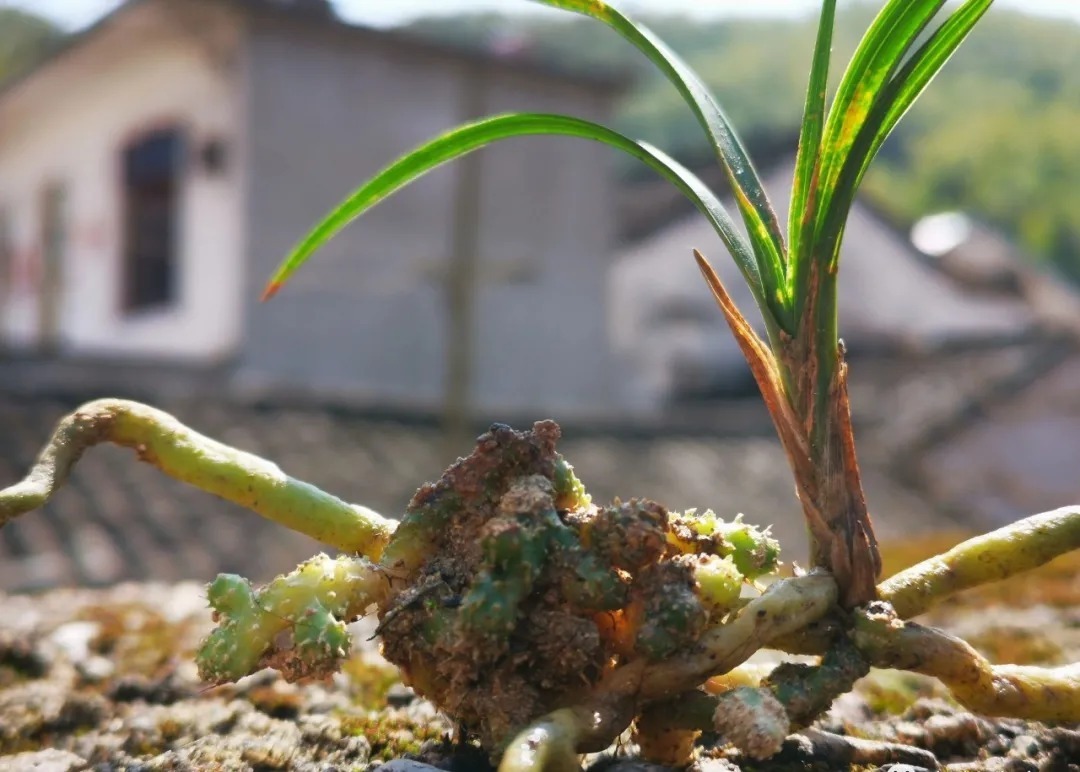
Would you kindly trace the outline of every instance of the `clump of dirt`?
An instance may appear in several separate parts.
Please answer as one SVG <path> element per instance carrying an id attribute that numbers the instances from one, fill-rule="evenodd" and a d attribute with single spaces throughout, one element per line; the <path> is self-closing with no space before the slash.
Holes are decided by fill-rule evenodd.
<path id="1" fill-rule="evenodd" d="M 479 438 L 473 452 L 450 467 L 437 482 L 421 487 L 381 560 L 395 590 L 379 606 L 379 629 L 386 658 L 400 667 L 407 681 L 489 749 L 498 749 L 523 727 L 595 686 L 604 674 L 634 659 L 658 660 L 693 646 L 709 625 L 719 625 L 738 603 L 744 582 L 775 569 L 778 552 L 774 539 L 739 520 L 724 523 L 711 512 L 676 515 L 652 501 L 616 501 L 607 506 L 595 506 L 555 447 L 561 431 L 553 421 L 540 421 L 527 432 L 497 424 Z"/>

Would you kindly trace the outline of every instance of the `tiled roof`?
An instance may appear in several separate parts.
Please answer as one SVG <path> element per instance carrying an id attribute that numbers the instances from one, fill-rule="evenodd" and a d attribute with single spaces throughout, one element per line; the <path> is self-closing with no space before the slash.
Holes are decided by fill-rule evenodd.
<path id="1" fill-rule="evenodd" d="M 138 370 L 67 363 L 62 367 L 17 367 L 12 360 L 0 373 L 7 394 L 0 391 L 0 487 L 23 476 L 58 420 L 85 400 L 124 391 L 108 387 L 108 376 L 160 396 L 148 400 L 200 432 L 278 463 L 287 473 L 391 516 L 401 512 L 420 483 L 437 477 L 448 462 L 442 436 L 433 419 L 383 416 L 352 406 L 280 401 L 255 404 L 228 401 L 225 385 L 210 374 L 201 380 L 158 368 Z M 1074 347 L 1065 340 L 1037 339 L 1005 346 L 894 354 L 851 361 L 851 391 L 860 461 L 870 510 L 882 541 L 927 531 L 996 526 L 977 505 L 988 489 L 977 464 L 943 481 L 939 452 L 955 453 L 979 435 L 981 419 L 1013 416 L 1035 427 L 1076 412 L 1042 393 L 1066 394 L 1080 364 Z M 244 510 L 165 477 L 126 450 L 105 446 L 87 451 L 63 489 L 43 511 L 28 514 L 0 530 L 0 590 L 73 584 L 104 584 L 123 579 L 208 579 L 221 570 L 264 581 L 321 549 L 318 544 Z M 785 457 L 753 402 L 688 405 L 647 425 L 566 426 L 560 447 L 598 501 L 648 496 L 672 508 L 711 507 L 726 517 L 742 511 L 752 523 L 772 524 L 789 560 L 803 560 L 806 550 L 802 519 Z M 1007 504 L 1015 517 L 1045 508 L 1042 496 L 1019 497 L 1013 490 Z M 71 383 L 84 384 L 79 394 L 58 389 Z M 979 457 L 994 458 L 990 448 L 981 447 Z M 1009 434 L 998 452 L 1009 455 Z M 1046 449 L 1032 450 L 1033 463 Z"/>
<path id="2" fill-rule="evenodd" d="M 29 513 L 0 530 L 0 589 L 24 589 L 71 584 L 104 584 L 123 579 L 209 579 L 218 571 L 236 572 L 264 581 L 320 549 L 318 544 L 216 498 L 173 481 L 137 460 L 132 452 L 111 446 L 88 450 L 66 485 L 42 511 Z M 647 495 L 673 508 L 710 507 L 727 516 L 743 511 L 752 522 L 773 524 L 789 559 L 801 560 L 806 552 L 802 521 L 784 454 L 772 437 L 728 437 L 686 434 L 577 432 L 570 428 L 560 446 L 598 500 Z M 203 399 L 158 404 L 200 432 L 274 460 L 288 473 L 387 514 L 400 513 L 420 482 L 437 477 L 447 460 L 441 456 L 441 435 L 434 425 L 374 419 L 339 410 L 294 407 L 274 409 L 234 406 Z M 24 474 L 57 420 L 78 405 L 79 399 L 24 395 L 0 397 L 0 483 L 9 484 Z M 881 536 L 940 527 L 936 512 L 915 494 L 906 493 L 882 470 L 869 463 L 863 473 Z"/>

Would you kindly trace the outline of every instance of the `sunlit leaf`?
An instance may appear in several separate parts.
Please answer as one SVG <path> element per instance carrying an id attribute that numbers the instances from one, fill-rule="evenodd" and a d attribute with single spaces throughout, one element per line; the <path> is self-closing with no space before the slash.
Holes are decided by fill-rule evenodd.
<path id="1" fill-rule="evenodd" d="M 703 127 L 728 177 L 754 249 L 773 315 L 781 319 L 789 317 L 790 306 L 785 277 L 786 250 L 779 223 L 758 176 L 743 146 L 713 95 L 693 70 L 647 27 L 634 21 L 614 7 L 600 0 L 533 0 L 543 4 L 585 15 L 605 23 L 640 50 L 677 88 Z"/>
<path id="2" fill-rule="evenodd" d="M 819 234 L 826 214 L 831 211 L 831 199 L 839 177 L 865 123 L 892 75 L 899 69 L 908 51 L 942 6 L 945 0 L 891 0 L 882 9 L 863 38 L 841 80 L 824 129 L 818 193 L 818 220 L 816 227 Z M 830 259 L 829 255 L 818 254 L 817 259 Z"/>
<path id="3" fill-rule="evenodd" d="M 800 259 L 802 244 L 812 236 L 814 208 L 813 198 L 817 185 L 823 128 L 825 120 L 828 79 L 835 14 L 836 0 L 824 0 L 818 30 L 812 61 L 798 149 L 789 215 L 789 248 L 794 260 Z"/>
<path id="4" fill-rule="evenodd" d="M 417 148 L 388 166 L 355 191 L 310 231 L 296 246 L 274 274 L 264 294 L 264 300 L 276 293 L 312 254 L 354 220 L 393 193 L 436 168 L 496 141 L 516 136 L 533 135 L 568 135 L 597 141 L 628 153 L 642 161 L 676 185 L 709 220 L 736 261 L 760 306 L 765 305 L 762 284 L 754 253 L 719 200 L 701 180 L 668 156 L 646 144 L 637 142 L 601 125 L 568 116 L 531 113 L 517 113 L 492 117 L 456 128 Z"/>
<path id="5" fill-rule="evenodd" d="M 881 92 L 848 154 L 837 180 L 828 215 L 821 232 L 825 234 L 836 233 L 846 218 L 858 187 L 875 155 L 898 122 L 945 64 L 990 6 L 993 0 L 968 0 L 962 6 L 952 13 L 908 59 Z"/>

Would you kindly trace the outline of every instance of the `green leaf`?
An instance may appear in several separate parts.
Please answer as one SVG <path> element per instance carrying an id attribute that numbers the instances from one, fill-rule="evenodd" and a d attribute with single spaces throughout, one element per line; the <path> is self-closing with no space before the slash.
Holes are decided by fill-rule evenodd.
<path id="1" fill-rule="evenodd" d="M 832 209 L 831 200 L 840 174 L 865 123 L 892 75 L 899 67 L 909 49 L 946 0 L 891 0 L 880 12 L 859 45 L 840 83 L 824 129 L 818 196 L 816 235 L 821 236 L 823 222 Z M 831 256 L 815 251 L 817 258 L 828 260 Z"/>
<path id="2" fill-rule="evenodd" d="M 812 235 L 810 231 L 814 223 L 814 198 L 816 191 L 821 149 L 821 142 L 826 111 L 826 100 L 836 4 L 836 0 L 824 0 L 815 44 L 799 141 L 789 216 L 789 239 L 790 261 L 802 261 L 801 245 L 808 242 Z"/>
<path id="3" fill-rule="evenodd" d="M 955 11 L 909 59 L 890 83 L 886 92 L 879 101 L 883 117 L 876 116 L 868 122 L 865 128 L 872 138 L 870 149 L 859 162 L 861 169 L 859 180 L 889 134 L 918 97 L 942 68 L 991 5 L 994 0 L 967 0 L 963 6 Z"/>
<path id="4" fill-rule="evenodd" d="M 790 303 L 785 277 L 786 251 L 779 223 L 757 174 L 744 148 L 713 95 L 693 70 L 647 27 L 636 22 L 602 0 L 533 0 L 545 5 L 582 14 L 605 23 L 648 57 L 674 85 L 691 108 L 706 132 L 727 175 L 752 243 L 773 315 L 779 319 L 790 319 Z"/>
<path id="5" fill-rule="evenodd" d="M 774 324 L 768 313 L 760 275 L 754 253 L 720 201 L 701 180 L 668 156 L 646 144 L 636 142 L 604 126 L 570 116 L 528 113 L 495 116 L 456 128 L 417 148 L 386 167 L 354 192 L 319 223 L 300 241 L 274 274 L 264 293 L 263 299 L 271 298 L 313 253 L 355 219 L 396 191 L 441 165 L 501 139 L 526 135 L 569 135 L 597 141 L 628 153 L 645 163 L 677 186 L 709 220 L 736 261 L 772 329 Z"/>
<path id="6" fill-rule="evenodd" d="M 882 144 L 902 117 L 941 69 L 989 8 L 994 0 L 968 0 L 962 6 L 952 13 L 906 61 L 880 94 L 849 153 L 837 180 L 829 211 L 821 232 L 825 234 L 836 233 L 846 218 L 859 185 Z M 834 261 L 838 249 L 832 249 Z"/>

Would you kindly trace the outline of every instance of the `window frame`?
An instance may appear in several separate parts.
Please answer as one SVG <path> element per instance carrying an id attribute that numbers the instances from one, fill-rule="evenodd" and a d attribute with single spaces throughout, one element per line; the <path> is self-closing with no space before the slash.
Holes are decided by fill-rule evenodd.
<path id="1" fill-rule="evenodd" d="M 182 241 L 181 237 L 183 197 L 187 180 L 188 131 L 180 121 L 162 121 L 145 127 L 125 138 L 117 151 L 120 191 L 119 306 L 121 314 L 127 318 L 167 311 L 179 305 L 181 296 Z M 138 238 L 148 238 L 145 233 L 139 234 L 138 227 L 153 228 L 145 220 L 156 216 L 162 218 L 163 235 L 148 237 L 161 243 L 141 246 L 145 250 L 141 255 Z M 153 143 L 163 141 L 171 147 L 165 168 L 150 168 L 161 164 L 161 158 L 154 158 Z M 142 160 L 135 160 L 137 153 L 143 153 Z M 134 169 L 141 162 L 144 168 Z"/>

